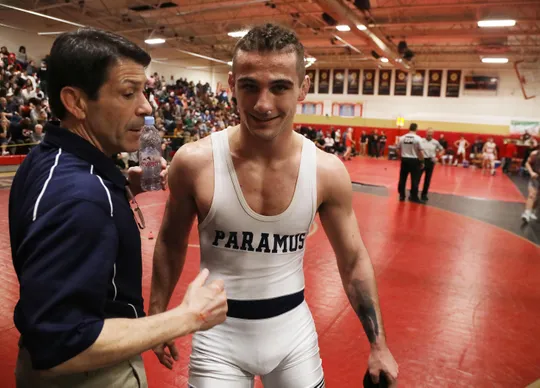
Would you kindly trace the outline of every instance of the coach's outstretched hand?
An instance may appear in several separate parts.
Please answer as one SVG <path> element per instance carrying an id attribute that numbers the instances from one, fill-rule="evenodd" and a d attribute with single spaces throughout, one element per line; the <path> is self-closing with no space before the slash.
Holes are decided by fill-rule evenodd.
<path id="1" fill-rule="evenodd" d="M 189 286 L 182 302 L 177 308 L 183 317 L 187 315 L 190 327 L 188 331 L 192 332 L 207 330 L 225 321 L 227 310 L 227 300 L 223 280 L 215 280 L 205 285 L 209 275 L 209 270 L 204 269 Z M 173 363 L 178 360 L 179 351 L 177 350 L 174 340 L 154 348 L 154 352 L 158 358 L 161 364 L 172 370 Z"/>

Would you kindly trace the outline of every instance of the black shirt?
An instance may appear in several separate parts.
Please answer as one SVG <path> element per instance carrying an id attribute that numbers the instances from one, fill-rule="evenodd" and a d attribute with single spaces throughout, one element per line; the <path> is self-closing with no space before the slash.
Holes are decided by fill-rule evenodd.
<path id="1" fill-rule="evenodd" d="M 85 140 L 65 129 L 48 124 L 44 141 L 31 150 L 17 171 L 10 194 L 9 223 L 13 262 L 20 284 L 20 298 L 14 312 L 15 325 L 21 334 L 22 345 L 29 351 L 34 369 L 48 369 L 67 361 L 91 346 L 100 334 L 105 319 L 114 317 L 135 318 L 143 316 L 141 244 L 139 231 L 125 193 L 126 180 L 112 160 Z"/>

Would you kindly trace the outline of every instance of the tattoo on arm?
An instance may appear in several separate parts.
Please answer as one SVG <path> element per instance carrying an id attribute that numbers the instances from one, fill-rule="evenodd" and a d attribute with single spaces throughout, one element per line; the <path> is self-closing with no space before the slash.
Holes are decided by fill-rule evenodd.
<path id="1" fill-rule="evenodd" d="M 377 317 L 377 313 L 373 301 L 370 296 L 365 287 L 360 280 L 353 280 L 351 286 L 352 290 L 350 297 L 355 311 L 361 322 L 370 343 L 375 343 L 379 336 L 379 325 Z"/>

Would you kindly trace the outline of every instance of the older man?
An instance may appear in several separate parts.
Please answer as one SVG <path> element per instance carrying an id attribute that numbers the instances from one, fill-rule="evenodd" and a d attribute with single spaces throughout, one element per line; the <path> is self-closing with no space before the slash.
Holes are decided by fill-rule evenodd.
<path id="1" fill-rule="evenodd" d="M 132 175 L 129 190 L 126 180 L 116 167 L 110 155 L 137 150 L 144 117 L 152 112 L 143 90 L 146 80 L 144 69 L 150 62 L 150 56 L 139 47 L 117 35 L 92 28 L 59 35 L 50 52 L 48 84 L 51 109 L 61 121 L 61 126 L 47 125 L 45 139 L 33 149 L 19 169 L 12 186 L 9 208 L 9 222 L 13 262 L 20 284 L 20 298 L 14 312 L 15 324 L 21 335 L 16 374 L 18 387 L 62 388 L 147 387 L 141 354 L 159 344 L 224 322 L 227 303 L 221 280 L 204 285 L 208 271 L 203 271 L 191 285 L 181 305 L 166 313 L 146 317 L 143 309 L 141 244 L 140 235 L 128 198 L 141 191 L 136 175 Z"/>

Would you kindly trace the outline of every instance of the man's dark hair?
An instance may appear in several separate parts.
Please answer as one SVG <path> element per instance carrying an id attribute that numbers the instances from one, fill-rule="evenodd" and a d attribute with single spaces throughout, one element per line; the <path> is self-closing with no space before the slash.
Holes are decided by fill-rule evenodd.
<path id="1" fill-rule="evenodd" d="M 67 86 L 79 88 L 92 100 L 97 100 L 100 89 L 107 80 L 110 68 L 122 58 L 131 60 L 145 67 L 150 63 L 151 57 L 141 48 L 123 37 L 110 32 L 91 28 L 85 28 L 72 32 L 68 32 L 60 35 L 54 42 L 47 62 L 48 70 L 47 78 L 48 82 L 48 90 L 51 110 L 57 118 L 64 119 L 67 111 L 62 102 L 60 96 L 61 90 Z"/>
<path id="2" fill-rule="evenodd" d="M 412 123 L 410 126 L 410 131 L 416 131 L 418 127 L 416 123 Z"/>
<path id="3" fill-rule="evenodd" d="M 247 34 L 239 40 L 235 46 L 233 53 L 233 69 L 236 56 L 238 51 L 263 53 L 268 52 L 292 52 L 296 53 L 297 59 L 297 71 L 301 83 L 306 75 L 304 56 L 304 47 L 300 42 L 295 32 L 285 27 L 270 23 L 267 23 L 251 28 Z"/>

